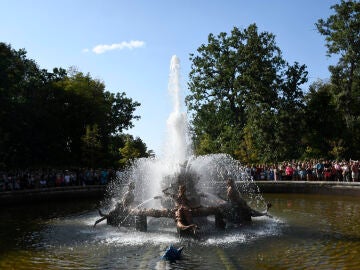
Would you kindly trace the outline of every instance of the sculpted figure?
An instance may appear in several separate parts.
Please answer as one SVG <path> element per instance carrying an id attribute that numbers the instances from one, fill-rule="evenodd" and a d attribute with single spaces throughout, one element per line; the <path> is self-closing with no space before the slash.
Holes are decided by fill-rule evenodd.
<path id="1" fill-rule="evenodd" d="M 134 201 L 134 192 L 135 186 L 134 182 L 130 182 L 128 186 L 128 190 L 123 196 L 120 202 L 116 205 L 115 209 L 111 211 L 107 214 L 103 213 L 99 208 L 99 214 L 101 217 L 100 219 L 96 220 L 95 224 L 93 226 L 95 227 L 97 224 L 106 219 L 112 223 L 118 223 L 118 219 L 124 216 L 127 216 L 131 205 Z"/>
<path id="2" fill-rule="evenodd" d="M 191 232 L 196 235 L 196 230 L 199 229 L 197 225 L 193 223 L 192 212 L 193 208 L 195 207 L 192 207 L 189 199 L 187 198 L 186 193 L 186 186 L 184 185 L 180 185 L 178 189 L 178 193 L 176 194 L 167 193 L 166 189 L 163 191 L 165 195 L 170 196 L 174 199 L 175 203 L 175 217 L 176 225 L 179 231 L 184 231 Z"/>
<path id="3" fill-rule="evenodd" d="M 250 207 L 247 203 L 241 196 L 235 185 L 235 183 L 233 179 L 228 179 L 227 182 L 227 197 L 231 207 L 229 211 L 228 212 L 228 218 L 234 223 L 248 222 L 251 221 L 251 217 L 255 217 L 267 215 L 268 216 L 267 212 L 271 205 L 270 203 L 267 204 L 267 208 L 266 212 L 263 213 L 255 210 Z"/>
<path id="4" fill-rule="evenodd" d="M 161 217 L 174 218 L 180 236 L 188 235 L 197 236 L 198 225 L 193 222 L 193 217 L 204 217 L 212 215 L 215 216 L 215 226 L 220 229 L 226 229 L 226 222 L 237 224 L 241 224 L 246 222 L 250 222 L 252 217 L 265 216 L 270 216 L 267 212 L 271 205 L 269 202 L 267 205 L 267 210 L 263 212 L 256 211 L 249 206 L 238 190 L 233 179 L 228 179 L 226 183 L 226 188 L 227 202 L 221 201 L 217 205 L 204 207 L 199 205 L 195 206 L 197 200 L 192 200 L 192 198 L 187 196 L 186 186 L 182 184 L 178 185 L 178 192 L 169 191 L 170 187 L 162 191 L 165 196 L 155 196 L 154 199 L 169 199 L 172 205 L 171 207 L 159 209 L 144 209 L 130 208 L 134 201 L 134 193 L 135 185 L 131 182 L 128 186 L 128 190 L 123 196 L 120 202 L 116 205 L 115 209 L 106 214 L 99 211 L 101 218 L 95 222 L 94 227 L 100 222 L 106 219 L 108 224 L 118 226 L 130 226 L 134 227 L 138 230 L 143 231 L 147 231 L 147 223 L 146 218 L 149 216 L 158 218 Z M 197 199 L 205 195 L 196 193 Z"/>
<path id="5" fill-rule="evenodd" d="M 134 182 L 130 182 L 128 188 L 128 190 L 124 195 L 121 202 L 123 208 L 128 208 L 134 201 L 134 194 L 135 184 Z"/>

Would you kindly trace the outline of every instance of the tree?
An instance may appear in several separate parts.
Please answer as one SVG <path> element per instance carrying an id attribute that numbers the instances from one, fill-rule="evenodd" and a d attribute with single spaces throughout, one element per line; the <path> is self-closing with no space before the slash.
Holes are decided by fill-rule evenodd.
<path id="1" fill-rule="evenodd" d="M 102 154 L 101 156 L 102 150 L 101 152 L 102 147 L 99 134 L 99 130 L 97 124 L 95 124 L 91 126 L 90 125 L 86 126 L 86 130 L 85 134 L 81 137 L 82 145 L 82 157 L 83 165 L 90 168 L 95 168 L 97 164 L 101 164 L 101 162 Z"/>
<path id="2" fill-rule="evenodd" d="M 197 55 L 191 53 L 192 69 L 190 73 L 189 89 L 191 94 L 186 97 L 186 103 L 192 114 L 192 123 L 195 136 L 195 144 L 197 149 L 201 145 L 201 151 L 225 152 L 241 159 L 248 151 L 244 149 L 252 145 L 254 153 L 258 153 L 257 160 L 271 159 L 278 154 L 278 144 L 284 144 L 284 134 L 281 138 L 274 133 L 280 128 L 275 124 L 280 121 L 278 117 L 285 102 L 297 104 L 301 98 L 299 86 L 306 81 L 307 73 L 304 66 L 296 64 L 290 67 L 282 57 L 280 49 L 276 46 L 275 37 L 272 33 L 264 32 L 258 33 L 257 25 L 253 24 L 243 30 L 234 27 L 230 35 L 223 32 L 216 37 L 211 33 L 208 37 L 208 44 L 200 46 L 197 50 Z M 282 95 L 282 102 L 278 99 Z M 254 161 L 254 154 L 250 157 Z"/>
<path id="3" fill-rule="evenodd" d="M 319 81 L 314 83 L 310 86 L 309 91 L 305 97 L 306 105 L 304 117 L 305 125 L 302 142 L 307 150 L 304 153 L 303 158 L 312 158 L 316 157 L 333 158 L 344 158 L 344 152 L 339 152 L 339 146 L 343 145 L 344 132 L 346 134 L 346 125 L 338 111 L 333 97 L 331 84 Z"/>
<path id="4" fill-rule="evenodd" d="M 135 159 L 143 157 L 147 157 L 149 156 L 151 152 L 149 154 L 147 151 L 147 147 L 138 136 L 135 140 L 131 135 L 126 135 L 125 139 L 125 143 L 123 147 L 119 149 L 120 155 L 121 153 L 121 158 L 119 161 L 120 166 L 123 168 L 131 164 Z"/>
<path id="5" fill-rule="evenodd" d="M 26 52 L 23 48 L 18 51 L 11 48 L 11 46 L 4 43 L 0 43 L 0 163 L 7 165 L 26 164 L 30 161 L 36 163 L 43 150 L 37 147 L 36 137 L 31 136 L 36 134 L 36 127 L 34 126 L 40 113 L 32 108 L 37 108 L 32 101 L 35 100 L 46 91 L 46 84 L 47 74 L 44 70 L 40 70 L 35 62 L 26 58 Z M 35 155 L 31 154 L 36 151 Z"/>
<path id="6" fill-rule="evenodd" d="M 230 36 L 223 32 L 216 37 L 211 33 L 208 38 L 208 45 L 202 45 L 197 49 L 198 55 L 191 54 L 192 68 L 190 75 L 189 89 L 193 93 L 185 98 L 190 111 L 194 112 L 193 122 L 195 134 L 205 134 L 219 145 L 218 151 L 228 150 L 226 152 L 233 155 L 233 151 L 229 153 L 229 149 L 236 149 L 236 144 L 240 143 L 242 130 L 246 124 L 248 114 L 252 111 L 266 103 L 272 106 L 275 101 L 276 93 L 271 85 L 276 84 L 276 73 L 277 67 L 283 64 L 279 51 L 274 42 L 274 36 L 267 33 L 258 34 L 256 25 L 253 24 L 243 31 L 235 27 L 231 32 Z M 229 148 L 226 143 L 230 141 L 237 143 Z M 236 138 L 230 138 L 233 134 Z M 229 129 L 234 130 L 229 133 Z"/>
<path id="7" fill-rule="evenodd" d="M 345 139 L 351 152 L 347 154 L 351 156 L 352 154 L 359 155 L 358 146 L 360 142 L 360 65 L 360 1 L 342 1 L 338 4 L 331 6 L 335 13 L 326 19 L 319 19 L 316 26 L 320 34 L 325 36 L 327 51 L 328 56 L 335 56 L 339 57 L 336 65 L 328 67 L 331 73 L 331 82 L 333 85 L 332 91 L 335 98 L 338 111 L 342 114 L 350 135 Z"/>
<path id="8" fill-rule="evenodd" d="M 288 65 L 284 72 L 280 89 L 278 100 L 278 110 L 276 116 L 276 121 L 274 124 L 276 127 L 274 134 L 276 138 L 275 143 L 275 150 L 271 149 L 270 159 L 275 160 L 295 159 L 299 157 L 304 150 L 304 146 L 301 144 L 302 132 L 305 128 L 303 119 L 304 117 L 304 95 L 301 87 L 307 80 L 308 73 L 305 66 L 295 62 L 292 66 Z"/>
<path id="9" fill-rule="evenodd" d="M 81 165 L 81 160 L 89 151 L 90 147 L 96 146 L 96 158 L 93 150 L 94 162 L 89 162 L 98 166 L 113 164 L 111 150 L 112 137 L 134 126 L 133 121 L 140 118 L 133 113 L 140 104 L 127 97 L 125 93 L 111 93 L 105 90 L 105 85 L 102 81 L 94 79 L 88 74 L 84 74 L 74 69 L 67 71 L 61 68 L 56 68 L 51 72 L 39 68 L 35 61 L 27 59 L 25 50 L 21 48 L 18 52 L 5 43 L 0 43 L 0 167 L 6 167 L 73 166 Z M 92 139 L 96 139 L 96 144 L 92 145 Z"/>
<path id="10" fill-rule="evenodd" d="M 105 84 L 98 80 L 94 79 L 88 74 L 84 74 L 75 69 L 71 69 L 70 76 L 56 83 L 58 88 L 63 89 L 65 99 L 63 104 L 64 108 L 63 121 L 65 144 L 68 151 L 68 157 L 72 164 L 76 164 L 83 155 L 82 150 L 83 142 L 81 138 L 86 135 L 87 127 L 97 126 L 97 134 L 101 146 L 99 150 L 102 154 L 102 159 L 95 164 L 102 166 L 112 164 L 111 158 L 112 154 L 109 153 L 111 136 L 122 133 L 126 129 L 133 127 L 133 121 L 139 119 L 139 116 L 134 115 L 135 109 L 141 104 L 126 97 L 126 93 L 111 93 L 105 90 Z"/>

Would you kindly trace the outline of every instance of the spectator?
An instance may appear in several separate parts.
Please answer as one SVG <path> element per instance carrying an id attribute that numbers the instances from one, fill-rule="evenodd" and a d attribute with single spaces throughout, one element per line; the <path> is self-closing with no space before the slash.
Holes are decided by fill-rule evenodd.
<path id="1" fill-rule="evenodd" d="M 279 177 L 278 167 L 277 164 L 275 164 L 273 165 L 274 177 L 274 181 L 278 181 Z"/>
<path id="2" fill-rule="evenodd" d="M 292 180 L 293 178 L 294 170 L 291 164 L 292 163 L 288 163 L 285 169 L 285 174 L 286 180 Z"/>
<path id="3" fill-rule="evenodd" d="M 333 179 L 337 181 L 341 181 L 343 180 L 342 177 L 342 169 L 340 163 L 337 161 L 336 161 L 333 167 L 335 171 L 334 176 L 335 179 Z"/>
<path id="4" fill-rule="evenodd" d="M 349 182 L 350 178 L 350 168 L 348 163 L 347 162 L 343 162 L 342 165 L 342 171 L 343 181 Z"/>
<path id="5" fill-rule="evenodd" d="M 303 181 L 307 180 L 306 177 L 307 172 L 306 171 L 306 166 L 305 168 L 306 164 L 305 163 L 301 163 L 300 167 L 299 168 L 299 177 L 301 181 Z"/>
<path id="6" fill-rule="evenodd" d="M 359 165 L 358 161 L 351 161 L 351 172 L 352 182 L 356 182 L 358 181 L 359 169 Z"/>
<path id="7" fill-rule="evenodd" d="M 315 169 L 317 180 L 322 180 L 323 178 L 324 165 L 323 162 L 322 163 L 319 159 L 315 166 Z"/>
<path id="8" fill-rule="evenodd" d="M 41 175 L 40 182 L 40 188 L 44 188 L 47 187 L 47 181 L 44 175 Z"/>
<path id="9" fill-rule="evenodd" d="M 267 172 L 267 179 L 273 181 L 275 176 L 274 166 L 269 166 Z"/>
<path id="10" fill-rule="evenodd" d="M 64 176 L 64 182 L 65 186 L 69 186 L 71 181 L 70 180 L 70 175 L 68 170 L 66 170 Z"/>
<path id="11" fill-rule="evenodd" d="M 57 187 L 64 186 L 64 179 L 62 174 L 60 173 L 59 172 L 56 176 L 56 179 L 55 184 Z"/>

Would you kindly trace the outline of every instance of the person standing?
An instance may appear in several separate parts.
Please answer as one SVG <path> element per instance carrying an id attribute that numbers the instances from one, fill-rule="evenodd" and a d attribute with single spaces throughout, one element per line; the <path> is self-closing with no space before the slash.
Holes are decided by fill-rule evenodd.
<path id="1" fill-rule="evenodd" d="M 359 169 L 359 165 L 358 161 L 351 161 L 351 172 L 352 182 L 356 182 L 358 181 Z"/>
<path id="2" fill-rule="evenodd" d="M 285 170 L 286 180 L 291 180 L 293 179 L 294 169 L 291 164 L 292 163 L 288 163 L 286 166 Z"/>
<path id="3" fill-rule="evenodd" d="M 350 176 L 350 167 L 348 163 L 349 162 L 344 161 L 346 162 L 343 162 L 342 167 L 343 181 L 349 182 Z"/>

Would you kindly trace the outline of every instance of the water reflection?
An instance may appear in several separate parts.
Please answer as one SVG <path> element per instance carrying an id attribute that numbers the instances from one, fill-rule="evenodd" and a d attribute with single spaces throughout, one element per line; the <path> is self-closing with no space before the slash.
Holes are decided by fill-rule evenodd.
<path id="1" fill-rule="evenodd" d="M 202 228 L 204 232 L 200 241 L 192 240 L 182 240 L 177 237 L 173 220 L 149 219 L 149 231 L 145 233 L 123 228 L 115 228 L 103 224 L 95 229 L 91 227 L 97 217 L 94 202 L 52 204 L 5 208 L 0 213 L 0 269 L 360 269 L 360 232 L 359 228 L 360 202 L 357 198 L 336 196 L 292 195 L 273 195 L 264 195 L 273 205 L 271 212 L 276 219 L 256 218 L 251 226 L 240 228 L 230 228 L 224 232 L 215 231 L 212 226 Z M 183 260 L 174 263 L 169 263 L 160 259 L 163 252 L 170 243 L 176 246 L 184 245 Z"/>

